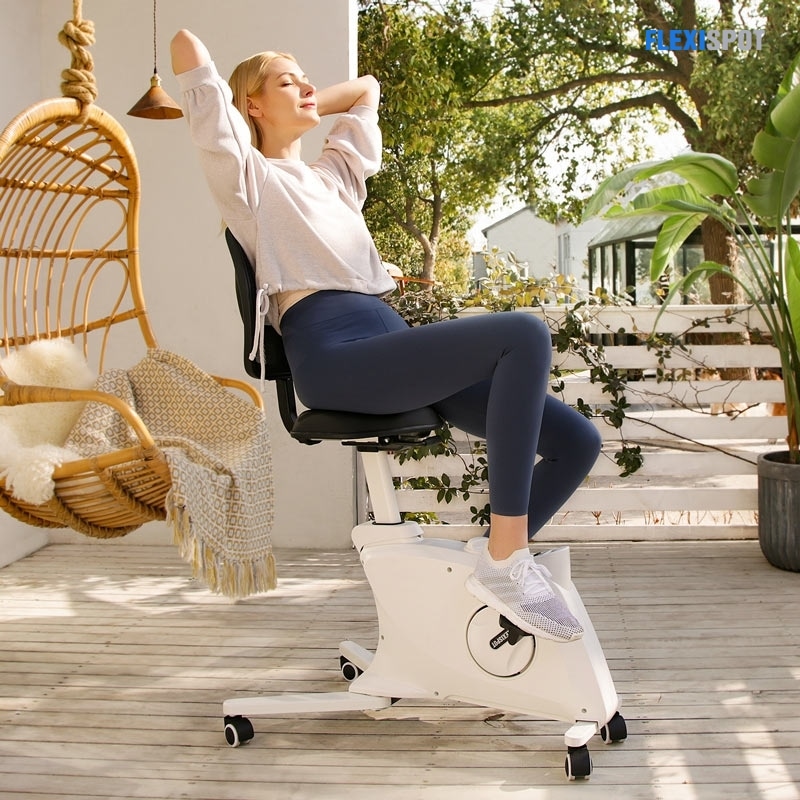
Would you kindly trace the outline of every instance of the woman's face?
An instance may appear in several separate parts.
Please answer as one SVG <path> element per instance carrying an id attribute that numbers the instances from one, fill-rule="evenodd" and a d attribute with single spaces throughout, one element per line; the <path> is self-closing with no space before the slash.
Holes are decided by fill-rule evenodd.
<path id="1" fill-rule="evenodd" d="M 301 133 L 316 126 L 320 120 L 317 110 L 316 97 L 316 88 L 310 82 L 296 62 L 279 56 L 269 64 L 266 80 L 259 94 L 248 97 L 248 111 L 252 117 L 261 120 L 260 124 L 280 130 L 283 129 L 290 133 Z"/>

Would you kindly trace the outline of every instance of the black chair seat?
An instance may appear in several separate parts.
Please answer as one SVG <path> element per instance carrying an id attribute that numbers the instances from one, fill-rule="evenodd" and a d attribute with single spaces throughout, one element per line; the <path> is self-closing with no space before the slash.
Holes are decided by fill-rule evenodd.
<path id="1" fill-rule="evenodd" d="M 314 409 L 301 412 L 290 433 L 292 437 L 301 441 L 314 440 L 341 440 L 391 437 L 401 439 L 407 437 L 415 439 L 423 439 L 441 424 L 441 419 L 432 408 L 426 407 L 411 411 L 384 415 L 377 415 L 338 411 L 330 411 Z"/>

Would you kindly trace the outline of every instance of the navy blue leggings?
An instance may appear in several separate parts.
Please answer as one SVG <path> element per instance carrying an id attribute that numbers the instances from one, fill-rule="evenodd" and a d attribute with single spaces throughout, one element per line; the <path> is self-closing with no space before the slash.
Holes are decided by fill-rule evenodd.
<path id="1" fill-rule="evenodd" d="M 600 448 L 600 435 L 584 416 L 548 394 L 552 339 L 545 323 L 531 315 L 519 313 L 486 314 L 411 328 L 393 309 L 375 296 L 339 291 L 321 291 L 306 297 L 287 311 L 281 322 L 281 331 L 299 399 L 308 407 L 382 414 L 433 406 L 450 424 L 487 441 L 491 512 L 511 516 L 528 515 L 529 538 L 534 536 L 576 489 L 594 464 Z"/>

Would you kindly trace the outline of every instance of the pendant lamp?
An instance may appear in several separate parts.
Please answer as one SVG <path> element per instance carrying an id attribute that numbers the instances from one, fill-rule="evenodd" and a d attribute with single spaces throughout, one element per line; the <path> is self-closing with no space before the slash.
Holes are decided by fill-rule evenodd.
<path id="1" fill-rule="evenodd" d="M 180 107 L 166 92 L 161 86 L 161 81 L 157 69 L 157 0 L 153 0 L 153 75 L 150 80 L 150 88 L 134 105 L 127 113 L 132 116 L 150 119 L 172 119 L 182 117 L 183 113 Z"/>

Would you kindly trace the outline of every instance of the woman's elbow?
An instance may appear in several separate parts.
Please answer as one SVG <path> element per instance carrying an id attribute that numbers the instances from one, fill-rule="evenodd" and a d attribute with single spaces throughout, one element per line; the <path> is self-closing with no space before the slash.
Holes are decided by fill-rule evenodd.
<path id="1" fill-rule="evenodd" d="M 211 57 L 204 45 L 196 36 L 186 29 L 181 29 L 173 36 L 170 46 L 173 73 L 178 74 L 188 71 L 209 61 Z"/>
<path id="2" fill-rule="evenodd" d="M 378 108 L 380 101 L 381 88 L 378 80 L 371 74 L 360 76 L 360 81 L 363 87 L 363 91 L 358 103 L 360 105 L 366 105 L 376 109 Z"/>

